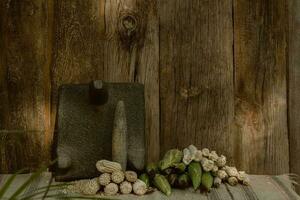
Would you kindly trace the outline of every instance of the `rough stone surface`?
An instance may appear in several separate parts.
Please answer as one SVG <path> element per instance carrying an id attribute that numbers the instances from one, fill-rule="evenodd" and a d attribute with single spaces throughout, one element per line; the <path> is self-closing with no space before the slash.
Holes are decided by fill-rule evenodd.
<path id="1" fill-rule="evenodd" d="M 117 104 L 115 111 L 114 125 L 112 135 L 112 160 L 121 164 L 123 170 L 126 170 L 127 158 L 127 127 L 125 105 L 123 101 L 119 101 Z"/>
<path id="2" fill-rule="evenodd" d="M 128 137 L 127 166 L 134 169 L 140 169 L 144 168 L 145 152 L 144 121 L 144 88 L 142 84 L 134 83 L 107 83 L 103 82 L 103 88 L 107 90 L 108 98 L 107 103 L 99 105 L 91 104 L 90 97 L 89 84 L 67 85 L 61 86 L 59 92 L 59 100 L 56 125 L 56 133 L 54 139 L 54 157 L 69 157 L 72 162 L 66 162 L 70 166 L 66 168 L 65 163 L 58 163 L 58 166 L 63 166 L 63 169 L 55 168 L 55 174 L 56 180 L 61 181 L 73 180 L 83 178 L 90 178 L 99 175 L 94 164 L 99 160 L 103 159 L 112 160 L 112 133 L 114 122 L 114 113 L 117 104 L 120 100 L 124 102 L 126 109 L 126 113 Z M 57 160 L 61 162 L 62 158 Z"/>

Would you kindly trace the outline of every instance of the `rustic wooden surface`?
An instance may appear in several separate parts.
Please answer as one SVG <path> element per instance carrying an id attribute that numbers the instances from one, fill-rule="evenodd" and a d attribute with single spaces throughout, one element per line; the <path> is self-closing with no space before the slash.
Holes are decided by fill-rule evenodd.
<path id="1" fill-rule="evenodd" d="M 1 27 L 0 31 L 1 39 L 0 56 L 1 54 L 0 71 L 0 90 L 0 114 L 1 144 L 0 149 L 1 153 L 0 160 L 1 160 L 0 171 L 5 172 L 26 166 L 30 168 L 39 164 L 43 158 L 44 154 L 41 147 L 44 143 L 44 132 L 49 126 L 49 102 L 50 82 L 47 61 L 48 50 L 47 46 L 48 34 L 47 36 L 48 26 L 47 3 L 43 0 L 37 0 L 27 1 L 14 0 L 10 1 L 1 1 Z"/>
<path id="2" fill-rule="evenodd" d="M 1 159 L 0 171 L 4 172 L 29 165 L 35 167 L 46 154 L 29 156 L 29 152 L 49 152 L 55 119 L 58 86 L 67 83 L 86 83 L 94 79 L 118 82 L 126 81 L 145 83 L 147 153 L 148 161 L 154 161 L 169 148 L 180 147 L 193 143 L 198 146 L 212 148 L 224 153 L 232 163 L 252 173 L 284 173 L 289 171 L 289 163 L 293 172 L 299 172 L 298 139 L 299 126 L 297 114 L 299 91 L 298 53 L 288 55 L 288 51 L 297 53 L 298 43 L 288 44 L 288 25 L 290 20 L 290 41 L 298 38 L 298 26 L 297 5 L 291 5 L 294 14 L 288 15 L 287 0 L 262 1 L 232 0 L 220 1 L 216 0 L 204 1 L 192 0 L 188 1 L 114 0 L 25 0 L 2 0 L 0 6 L 0 129 L 15 129 L 26 130 L 25 134 L 1 134 Z M 290 128 L 290 155 L 289 157 L 288 115 Z M 285 69 L 290 62 L 289 72 Z M 23 152 L 21 144 L 26 144 Z"/>
<path id="3" fill-rule="evenodd" d="M 233 54 L 232 47 L 233 43 L 232 36 L 232 6 L 231 1 L 180 1 L 182 0 L 172 1 L 165 0 L 160 2 L 159 8 L 160 24 L 160 87 L 161 109 L 161 143 L 162 153 L 173 147 L 183 148 L 192 143 L 198 146 L 211 148 L 228 155 L 228 159 L 232 161 L 234 146 L 233 146 L 235 135 L 231 133 L 234 115 L 233 80 Z"/>
<path id="4" fill-rule="evenodd" d="M 64 1 L 56 0 L 53 5 L 54 9 L 53 20 L 55 22 L 53 26 L 53 42 L 51 76 L 52 97 L 51 114 L 52 129 L 51 133 L 53 133 L 55 121 L 58 89 L 60 85 L 71 83 L 88 83 L 92 80 L 103 78 L 103 52 L 104 30 L 104 2 L 97 0 L 82 1 L 80 0 L 68 0 Z M 52 134 L 47 137 L 52 138 Z"/>
<path id="5" fill-rule="evenodd" d="M 289 134 L 290 146 L 290 167 L 292 173 L 300 174 L 300 161 L 299 157 L 300 147 L 300 117 L 299 113 L 300 109 L 300 58 L 299 54 L 300 50 L 300 2 L 296 0 L 291 0 L 289 6 L 289 12 L 290 10 L 289 19 L 289 26 L 290 24 L 289 33 L 289 71 L 288 75 L 289 79 L 289 91 L 288 89 L 289 95 L 289 109 L 288 107 L 289 115 L 289 128 L 290 136 Z M 300 193 L 300 186 L 297 186 L 297 192 Z M 299 176 L 297 181 L 299 182 Z"/>
<path id="6" fill-rule="evenodd" d="M 276 174 L 289 172 L 289 147 L 287 121 L 287 87 L 286 83 L 287 53 L 287 4 L 285 0 L 265 1 L 256 0 L 252 1 L 241 0 L 234 0 L 234 45 L 235 81 L 236 107 L 235 111 L 236 125 L 236 131 L 239 138 L 236 156 L 239 165 L 242 169 L 256 173 Z"/>
<path id="7" fill-rule="evenodd" d="M 137 82 L 145 84 L 145 105 L 146 109 L 145 124 L 146 141 L 148 149 L 147 156 L 147 161 L 155 161 L 159 159 L 160 146 L 159 145 L 159 61 L 159 44 L 157 6 L 156 1 L 145 0 L 147 1 L 132 0 L 118 1 L 110 0 L 105 2 L 105 21 L 106 27 L 104 47 L 104 71 L 103 69 L 104 80 L 116 82 Z"/>

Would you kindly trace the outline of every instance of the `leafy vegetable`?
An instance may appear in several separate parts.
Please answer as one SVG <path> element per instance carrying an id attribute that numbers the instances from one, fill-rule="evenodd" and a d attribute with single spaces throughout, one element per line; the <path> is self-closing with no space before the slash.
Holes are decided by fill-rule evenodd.
<path id="1" fill-rule="evenodd" d="M 183 157 L 183 152 L 177 149 L 172 149 L 170 150 L 165 154 L 163 158 L 159 163 L 160 170 L 162 171 L 168 168 L 173 166 L 176 163 L 180 163 Z"/>

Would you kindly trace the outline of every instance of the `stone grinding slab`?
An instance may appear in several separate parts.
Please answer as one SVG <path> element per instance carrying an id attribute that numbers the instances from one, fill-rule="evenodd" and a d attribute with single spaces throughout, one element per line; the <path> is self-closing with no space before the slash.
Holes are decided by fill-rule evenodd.
<path id="1" fill-rule="evenodd" d="M 99 175 L 94 165 L 98 160 L 105 159 L 111 160 L 112 156 L 112 133 L 114 122 L 114 114 L 118 101 L 123 101 L 125 105 L 127 125 L 127 143 L 128 147 L 127 154 L 127 167 L 132 169 L 139 170 L 143 169 L 145 160 L 145 144 L 144 129 L 145 125 L 144 88 L 143 84 L 133 83 L 108 83 L 100 81 L 95 81 L 90 84 L 78 84 L 62 85 L 59 90 L 59 100 L 57 112 L 56 127 L 56 131 L 54 138 L 54 150 L 53 157 L 58 159 L 57 165 L 54 169 L 55 177 L 56 181 L 67 181 L 85 178 L 91 178 Z"/>

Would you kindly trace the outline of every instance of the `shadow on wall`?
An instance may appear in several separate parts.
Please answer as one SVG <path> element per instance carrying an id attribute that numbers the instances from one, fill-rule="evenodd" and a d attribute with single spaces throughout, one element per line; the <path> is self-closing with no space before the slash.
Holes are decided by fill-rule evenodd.
<path id="1" fill-rule="evenodd" d="M 44 131 L 35 131 L 13 130 L 0 130 L 0 173 L 13 173 L 17 171 L 26 167 L 26 172 L 32 171 L 42 164 L 44 160 L 44 153 L 41 142 L 36 138 L 41 138 L 42 135 L 44 135 Z"/>

